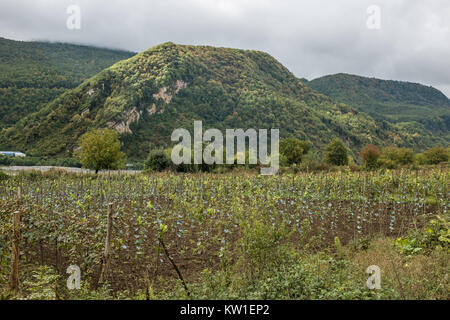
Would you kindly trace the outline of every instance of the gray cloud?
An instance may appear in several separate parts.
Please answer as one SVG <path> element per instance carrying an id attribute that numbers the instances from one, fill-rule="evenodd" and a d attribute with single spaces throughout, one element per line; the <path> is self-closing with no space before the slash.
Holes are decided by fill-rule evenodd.
<path id="1" fill-rule="evenodd" d="M 0 0 L 0 37 L 24 40 L 44 40 L 77 43 L 138 51 L 142 51 L 162 42 L 171 41 L 183 44 L 199 44 L 260 50 L 270 53 L 299 77 L 313 78 L 327 74 L 342 72 L 392 79 L 411 81 L 436 86 L 450 97 L 450 2 L 446 0 L 342 0 L 338 1 L 328 0 L 303 1 L 295 0 L 68 0 Z M 71 3 L 81 7 L 81 30 L 67 30 L 66 25 L 66 9 Z M 381 8 L 381 30 L 369 30 L 366 26 L 367 16 L 366 9 L 374 3 Z"/>

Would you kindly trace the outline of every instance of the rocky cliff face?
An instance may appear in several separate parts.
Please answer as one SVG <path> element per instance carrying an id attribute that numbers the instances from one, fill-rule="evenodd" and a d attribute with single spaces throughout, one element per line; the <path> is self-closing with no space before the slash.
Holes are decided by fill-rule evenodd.
<path id="1" fill-rule="evenodd" d="M 280 129 L 281 137 L 293 136 L 314 142 L 315 147 L 322 147 L 334 137 L 341 137 L 355 152 L 365 144 L 374 143 L 380 146 L 393 143 L 421 148 L 421 138 L 407 135 L 385 122 L 377 123 L 373 118 L 346 105 L 337 103 L 307 87 L 288 70 L 268 54 L 262 52 L 199 46 L 187 46 L 165 43 L 143 52 L 127 60 L 121 61 L 83 82 L 80 86 L 63 94 L 38 112 L 22 119 L 15 127 L 5 130 L 0 138 L 0 146 L 13 146 L 32 153 L 52 155 L 70 155 L 81 135 L 91 128 L 108 127 L 119 132 L 125 149 L 130 156 L 144 158 L 152 146 L 169 146 L 172 131 L 177 128 L 192 129 L 194 119 L 203 121 L 204 128 L 213 127 L 222 130 L 230 128 Z"/>

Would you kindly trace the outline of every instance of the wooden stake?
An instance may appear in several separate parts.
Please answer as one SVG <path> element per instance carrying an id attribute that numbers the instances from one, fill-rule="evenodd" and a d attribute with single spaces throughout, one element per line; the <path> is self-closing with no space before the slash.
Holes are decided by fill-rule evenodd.
<path id="1" fill-rule="evenodd" d="M 190 292 L 179 269 L 175 263 L 173 259 L 170 255 L 165 245 L 163 240 L 162 235 L 158 237 L 159 241 L 159 242 L 163 249 L 166 256 L 172 265 L 176 272 L 179 278 L 182 283 L 184 288 L 187 295 L 188 296 L 190 296 Z M 157 258 L 159 259 L 159 254 Z"/>
<path id="2" fill-rule="evenodd" d="M 105 246 L 103 255 L 100 275 L 99 280 L 99 284 L 103 283 L 105 279 L 107 271 L 108 271 L 110 262 L 111 243 L 112 237 L 112 230 L 113 226 L 112 211 L 113 203 L 109 203 L 108 205 L 107 218 L 107 233 L 105 242 Z"/>
<path id="3" fill-rule="evenodd" d="M 16 295 L 19 288 L 19 267 L 20 245 L 20 239 L 21 235 L 20 224 L 20 211 L 13 212 L 13 228 L 12 251 L 12 255 L 11 270 L 9 280 L 9 288 L 14 297 Z"/>

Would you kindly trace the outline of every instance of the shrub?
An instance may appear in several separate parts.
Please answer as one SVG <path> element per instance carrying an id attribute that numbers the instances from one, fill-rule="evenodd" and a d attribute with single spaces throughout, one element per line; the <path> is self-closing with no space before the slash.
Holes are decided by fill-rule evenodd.
<path id="1" fill-rule="evenodd" d="M 301 143 L 299 139 L 293 138 L 289 138 L 287 139 L 283 139 L 280 143 L 280 153 L 284 156 L 287 161 L 287 165 L 298 164 L 301 162 L 303 154 L 304 154 L 304 150 Z"/>
<path id="2" fill-rule="evenodd" d="M 303 153 L 304 155 L 308 154 L 311 149 L 312 149 L 312 143 L 309 141 L 300 141 L 300 144 L 303 149 Z"/>
<path id="3" fill-rule="evenodd" d="M 9 177 L 9 175 L 8 175 L 2 171 L 0 171 L 0 181 L 7 180 Z"/>
<path id="4" fill-rule="evenodd" d="M 378 162 L 381 167 L 388 169 L 396 169 L 397 167 L 397 166 L 396 162 L 390 159 L 388 159 L 380 158 Z"/>
<path id="5" fill-rule="evenodd" d="M 145 170 L 157 171 L 158 172 L 166 170 L 170 168 L 171 164 L 171 160 L 165 150 L 160 149 L 156 149 L 151 151 L 145 163 Z"/>
<path id="6" fill-rule="evenodd" d="M 427 164 L 437 164 L 441 163 L 446 162 L 449 160 L 449 155 L 448 150 L 442 147 L 436 147 L 428 150 L 423 153 L 425 160 Z"/>
<path id="7" fill-rule="evenodd" d="M 418 165 L 423 165 L 427 164 L 427 160 L 424 154 L 423 153 L 419 153 L 419 154 L 414 155 L 414 159 L 413 159 L 415 164 Z"/>
<path id="8" fill-rule="evenodd" d="M 313 171 L 318 170 L 321 166 L 321 158 L 317 151 L 311 151 L 303 157 L 301 165 L 301 169 L 305 170 L 309 170 Z"/>
<path id="9" fill-rule="evenodd" d="M 381 164 L 386 164 L 391 165 L 393 162 L 395 166 L 400 165 L 407 165 L 412 163 L 414 154 L 413 150 L 408 148 L 399 148 L 392 146 L 391 147 L 387 147 L 382 150 L 380 157 Z"/>
<path id="10" fill-rule="evenodd" d="M 280 155 L 282 159 L 280 163 L 286 163 L 287 165 L 300 164 L 304 155 L 308 153 L 312 147 L 311 143 L 307 141 L 301 141 L 295 138 L 289 138 L 281 140 L 280 145 Z"/>
<path id="11" fill-rule="evenodd" d="M 6 166 L 11 164 L 11 158 L 3 155 L 1 153 L 0 155 L 0 165 L 4 165 Z"/>
<path id="12" fill-rule="evenodd" d="M 348 164 L 348 149 L 340 139 L 336 138 L 326 147 L 325 160 L 327 163 L 338 166 L 343 166 Z"/>
<path id="13" fill-rule="evenodd" d="M 367 168 L 372 169 L 376 168 L 378 165 L 378 159 L 380 156 L 380 152 L 378 148 L 374 145 L 370 144 L 365 147 L 361 150 L 360 156 L 363 161 L 363 162 Z"/>
<path id="14" fill-rule="evenodd" d="M 28 156 L 24 158 L 18 157 L 8 157 L 0 155 L 0 165 L 9 166 L 51 166 L 74 167 L 79 168 L 82 166 L 79 160 L 75 158 L 50 158 L 46 157 Z"/>

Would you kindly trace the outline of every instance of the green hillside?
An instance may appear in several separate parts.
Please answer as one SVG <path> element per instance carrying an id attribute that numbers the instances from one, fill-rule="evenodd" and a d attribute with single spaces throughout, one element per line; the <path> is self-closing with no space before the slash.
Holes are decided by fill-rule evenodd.
<path id="1" fill-rule="evenodd" d="M 304 83 L 315 90 L 326 95 L 336 101 L 353 106 L 377 119 L 385 120 L 397 124 L 402 130 L 406 130 L 410 133 L 416 132 L 422 135 L 429 131 L 436 136 L 446 137 L 447 142 L 449 141 L 450 123 L 450 100 L 441 92 L 435 88 L 409 82 L 391 81 L 345 74 L 338 74 L 321 77 Z"/>
<path id="2" fill-rule="evenodd" d="M 14 148 L 35 154 L 60 155 L 70 155 L 75 147 L 78 137 L 90 128 L 111 127 L 120 133 L 127 154 L 133 158 L 144 158 L 152 146 L 166 146 L 170 144 L 170 136 L 173 130 L 180 127 L 192 129 L 194 120 L 203 120 L 204 128 L 213 127 L 223 130 L 227 128 L 280 128 L 282 137 L 293 136 L 314 142 L 315 147 L 322 147 L 334 137 L 341 137 L 354 151 L 371 142 L 380 145 L 394 144 L 422 149 L 440 141 L 431 136 L 423 137 L 402 132 L 386 121 L 375 122 L 373 118 L 346 105 L 336 103 L 306 86 L 271 56 L 262 52 L 200 46 L 187 46 L 165 43 L 141 53 L 128 60 L 121 61 L 85 81 L 75 89 L 67 91 L 38 112 L 23 119 L 14 127 L 3 131 L 0 137 L 0 148 Z"/>
<path id="3" fill-rule="evenodd" d="M 96 74 L 105 68 L 120 60 L 128 58 L 135 54 L 129 52 L 57 43 L 25 42 L 9 40 L 0 37 L 0 128 L 12 125 L 25 115 L 36 111 L 68 89 L 76 87 L 84 80 Z"/>

